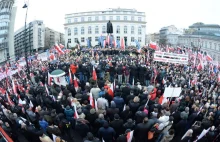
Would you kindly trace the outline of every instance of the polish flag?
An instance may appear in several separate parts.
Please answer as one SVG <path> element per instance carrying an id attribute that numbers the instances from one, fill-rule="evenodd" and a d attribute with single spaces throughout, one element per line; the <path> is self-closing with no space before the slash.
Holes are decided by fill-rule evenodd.
<path id="1" fill-rule="evenodd" d="M 200 62 L 197 67 L 198 72 L 199 71 L 204 69 L 204 66 L 202 61 L 200 59 Z"/>
<path id="2" fill-rule="evenodd" d="M 56 43 L 54 46 L 56 50 L 59 54 L 64 54 L 64 50 L 63 52 L 62 50 Z"/>
<path id="3" fill-rule="evenodd" d="M 165 97 L 163 97 L 163 95 L 159 98 L 159 102 L 158 103 L 162 105 L 167 102 L 168 102 L 167 98 Z"/>
<path id="4" fill-rule="evenodd" d="M 198 58 L 201 59 L 203 58 L 203 56 L 199 51 L 198 53 Z"/>
<path id="5" fill-rule="evenodd" d="M 127 142 L 131 142 L 133 138 L 133 132 L 135 131 L 130 131 L 129 133 L 128 131 L 126 138 L 127 138 Z"/>
<path id="6" fill-rule="evenodd" d="M 9 104 L 10 106 L 14 106 L 14 103 L 11 99 L 7 92 L 6 91 L 6 96 Z"/>
<path id="7" fill-rule="evenodd" d="M 125 50 L 125 44 L 124 37 L 122 37 L 121 40 L 121 49 L 124 50 Z"/>
<path id="8" fill-rule="evenodd" d="M 93 107 L 91 108 L 95 108 L 95 105 L 92 93 L 91 92 L 89 97 L 90 105 Z"/>
<path id="9" fill-rule="evenodd" d="M 157 46 L 155 42 L 150 42 L 149 47 L 154 50 L 157 50 Z"/>
<path id="10" fill-rule="evenodd" d="M 206 55 L 206 60 L 209 61 L 213 61 L 212 57 L 210 55 Z"/>
<path id="11" fill-rule="evenodd" d="M 74 118 L 77 119 L 79 118 L 78 113 L 76 109 L 76 105 L 77 104 L 73 103 L 74 109 Z"/>
<path id="12" fill-rule="evenodd" d="M 109 47 L 110 45 L 110 38 L 108 34 L 107 36 L 107 43 Z"/>
<path id="13" fill-rule="evenodd" d="M 163 77 L 162 83 L 165 84 L 166 82 L 166 81 Z"/>
<path id="14" fill-rule="evenodd" d="M 76 91 L 77 91 L 79 87 L 77 79 L 75 75 L 74 76 L 74 87 Z"/>
<path id="15" fill-rule="evenodd" d="M 220 74 L 218 74 L 218 82 L 220 82 Z"/>
<path id="16" fill-rule="evenodd" d="M 114 83 L 112 83 L 110 87 L 109 89 L 108 87 L 108 93 L 113 99 L 114 95 Z"/>
<path id="17" fill-rule="evenodd" d="M 13 91 L 15 95 L 16 93 L 17 95 L 17 89 L 15 85 L 14 80 L 12 80 Z"/>
<path id="18" fill-rule="evenodd" d="M 103 42 L 103 46 L 105 49 L 106 44 L 106 40 L 104 40 Z"/>
<path id="19" fill-rule="evenodd" d="M 97 80 L 97 76 L 94 66 L 93 67 L 93 71 L 92 76 L 93 80 L 97 81 L 95 80 Z"/>
<path id="20" fill-rule="evenodd" d="M 73 83 L 72 79 L 72 75 L 70 69 L 69 70 L 69 74 L 70 84 L 72 84 Z"/>
<path id="21" fill-rule="evenodd" d="M 56 59 L 54 53 L 50 53 L 50 57 L 49 55 L 50 60 L 55 60 Z"/>
<path id="22" fill-rule="evenodd" d="M 59 45 L 59 46 L 61 49 L 64 48 L 64 45 L 60 44 Z"/>
<path id="23" fill-rule="evenodd" d="M 113 42 L 114 42 L 113 45 L 115 49 L 117 45 L 116 40 L 115 38 Z"/>
<path id="24" fill-rule="evenodd" d="M 49 95 L 49 91 L 47 85 L 45 83 L 45 87 L 47 94 L 48 95 Z"/>

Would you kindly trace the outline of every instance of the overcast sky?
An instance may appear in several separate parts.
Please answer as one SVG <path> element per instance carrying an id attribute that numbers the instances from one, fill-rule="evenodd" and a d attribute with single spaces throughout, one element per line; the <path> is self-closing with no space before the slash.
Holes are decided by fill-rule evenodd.
<path id="1" fill-rule="evenodd" d="M 46 26 L 58 31 L 64 32 L 64 18 L 65 14 L 77 12 L 97 10 L 103 10 L 109 8 L 134 8 L 138 10 L 146 13 L 147 29 L 146 33 L 151 33 L 158 32 L 160 28 L 170 25 L 174 25 L 178 28 L 186 28 L 190 25 L 196 22 L 202 22 L 208 24 L 220 24 L 220 0 L 29 0 L 29 4 L 28 17 L 27 21 L 29 22 L 35 20 L 43 20 Z M 23 26 L 24 26 L 25 14 L 26 9 L 22 9 L 25 0 L 17 0 L 17 11 L 15 27 L 15 31 Z"/>

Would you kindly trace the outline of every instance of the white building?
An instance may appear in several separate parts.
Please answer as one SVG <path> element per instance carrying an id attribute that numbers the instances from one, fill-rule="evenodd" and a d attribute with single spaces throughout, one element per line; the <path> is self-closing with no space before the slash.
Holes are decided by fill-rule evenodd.
<path id="1" fill-rule="evenodd" d="M 173 25 L 165 27 L 164 27 L 160 29 L 160 41 L 161 43 L 159 44 L 166 44 L 164 45 L 168 44 L 172 46 L 176 46 L 178 43 L 178 36 L 183 34 L 183 31 L 179 29 L 178 29 Z"/>
<path id="2" fill-rule="evenodd" d="M 180 36 L 179 37 L 179 44 L 189 47 L 200 48 L 200 46 L 202 51 L 207 53 L 213 57 L 216 61 L 220 61 L 220 25 L 216 25 L 212 24 L 212 25 L 200 23 L 196 23 L 191 26 L 189 26 L 189 28 L 184 35 Z"/>
<path id="3" fill-rule="evenodd" d="M 28 54 L 32 53 L 44 48 L 45 44 L 44 39 L 45 41 L 45 26 L 43 23 L 43 21 L 37 20 L 30 22 L 26 27 L 26 36 L 25 33 L 25 28 L 23 27 L 18 30 L 14 33 L 14 41 L 15 53 L 16 57 L 21 56 L 25 54 L 25 48 L 24 44 L 26 41 L 26 45 Z M 26 39 L 24 42 L 24 37 L 26 37 Z"/>
<path id="4" fill-rule="evenodd" d="M 145 45 L 146 25 L 145 13 L 143 12 L 138 12 L 137 10 L 133 9 L 123 9 L 120 8 L 116 9 L 108 9 L 104 11 L 96 11 L 84 12 L 68 14 L 65 15 L 65 41 L 72 47 L 77 45 L 76 41 L 78 40 L 79 41 L 81 45 L 87 46 L 87 44 L 86 39 L 90 39 L 91 41 L 92 46 L 98 45 L 98 39 L 101 35 L 103 36 L 107 35 L 106 31 L 107 29 L 106 27 L 109 20 L 112 22 L 113 26 L 113 36 L 118 40 L 119 40 L 124 37 L 125 41 L 129 47 L 129 45 L 135 45 L 134 39 L 135 41 L 135 39 L 139 41 L 141 46 Z"/>
<path id="5" fill-rule="evenodd" d="M 3 62 L 8 60 L 9 58 L 14 59 L 14 35 L 13 37 L 14 31 L 14 25 L 16 13 L 17 7 L 14 5 L 15 1 L 16 0 L 0 0 L 0 62 Z"/>

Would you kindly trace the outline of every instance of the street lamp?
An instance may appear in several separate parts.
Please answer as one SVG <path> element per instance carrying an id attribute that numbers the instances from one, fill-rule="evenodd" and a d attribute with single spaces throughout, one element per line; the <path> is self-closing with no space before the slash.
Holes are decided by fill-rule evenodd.
<path id="1" fill-rule="evenodd" d="M 28 7 L 27 5 L 26 2 L 22 8 L 26 9 L 25 22 L 24 36 L 23 40 L 25 51 L 25 58 L 27 69 L 27 78 L 30 79 L 30 71 L 28 61 L 27 47 L 26 36 L 27 36 L 26 29 L 27 31 L 26 26 L 27 19 Z"/>

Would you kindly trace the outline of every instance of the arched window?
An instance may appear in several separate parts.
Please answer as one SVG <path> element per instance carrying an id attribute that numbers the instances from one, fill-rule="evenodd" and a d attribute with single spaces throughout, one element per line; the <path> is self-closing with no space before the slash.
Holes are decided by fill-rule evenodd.
<path id="1" fill-rule="evenodd" d="M 102 26 L 102 33 L 106 33 L 106 26 Z"/>
<path id="2" fill-rule="evenodd" d="M 134 26 L 131 26 L 131 34 L 134 34 Z"/>
<path id="3" fill-rule="evenodd" d="M 71 29 L 69 27 L 68 32 L 68 36 L 71 36 Z"/>
<path id="4" fill-rule="evenodd" d="M 95 34 L 99 34 L 99 27 L 97 25 L 95 28 Z"/>
<path id="5" fill-rule="evenodd" d="M 124 26 L 124 34 L 127 34 L 127 26 Z"/>
<path id="6" fill-rule="evenodd" d="M 138 34 L 141 35 L 142 34 L 142 30 L 141 27 L 138 27 Z"/>
<path id="7" fill-rule="evenodd" d="M 84 27 L 81 27 L 81 35 L 84 35 Z"/>
<path id="8" fill-rule="evenodd" d="M 92 30 L 90 25 L 88 28 L 88 34 L 92 34 Z"/>
<path id="9" fill-rule="evenodd" d="M 120 26 L 117 26 L 117 28 L 116 33 L 120 34 Z"/>
<path id="10" fill-rule="evenodd" d="M 74 29 L 74 35 L 78 35 L 78 28 L 76 26 Z"/>

